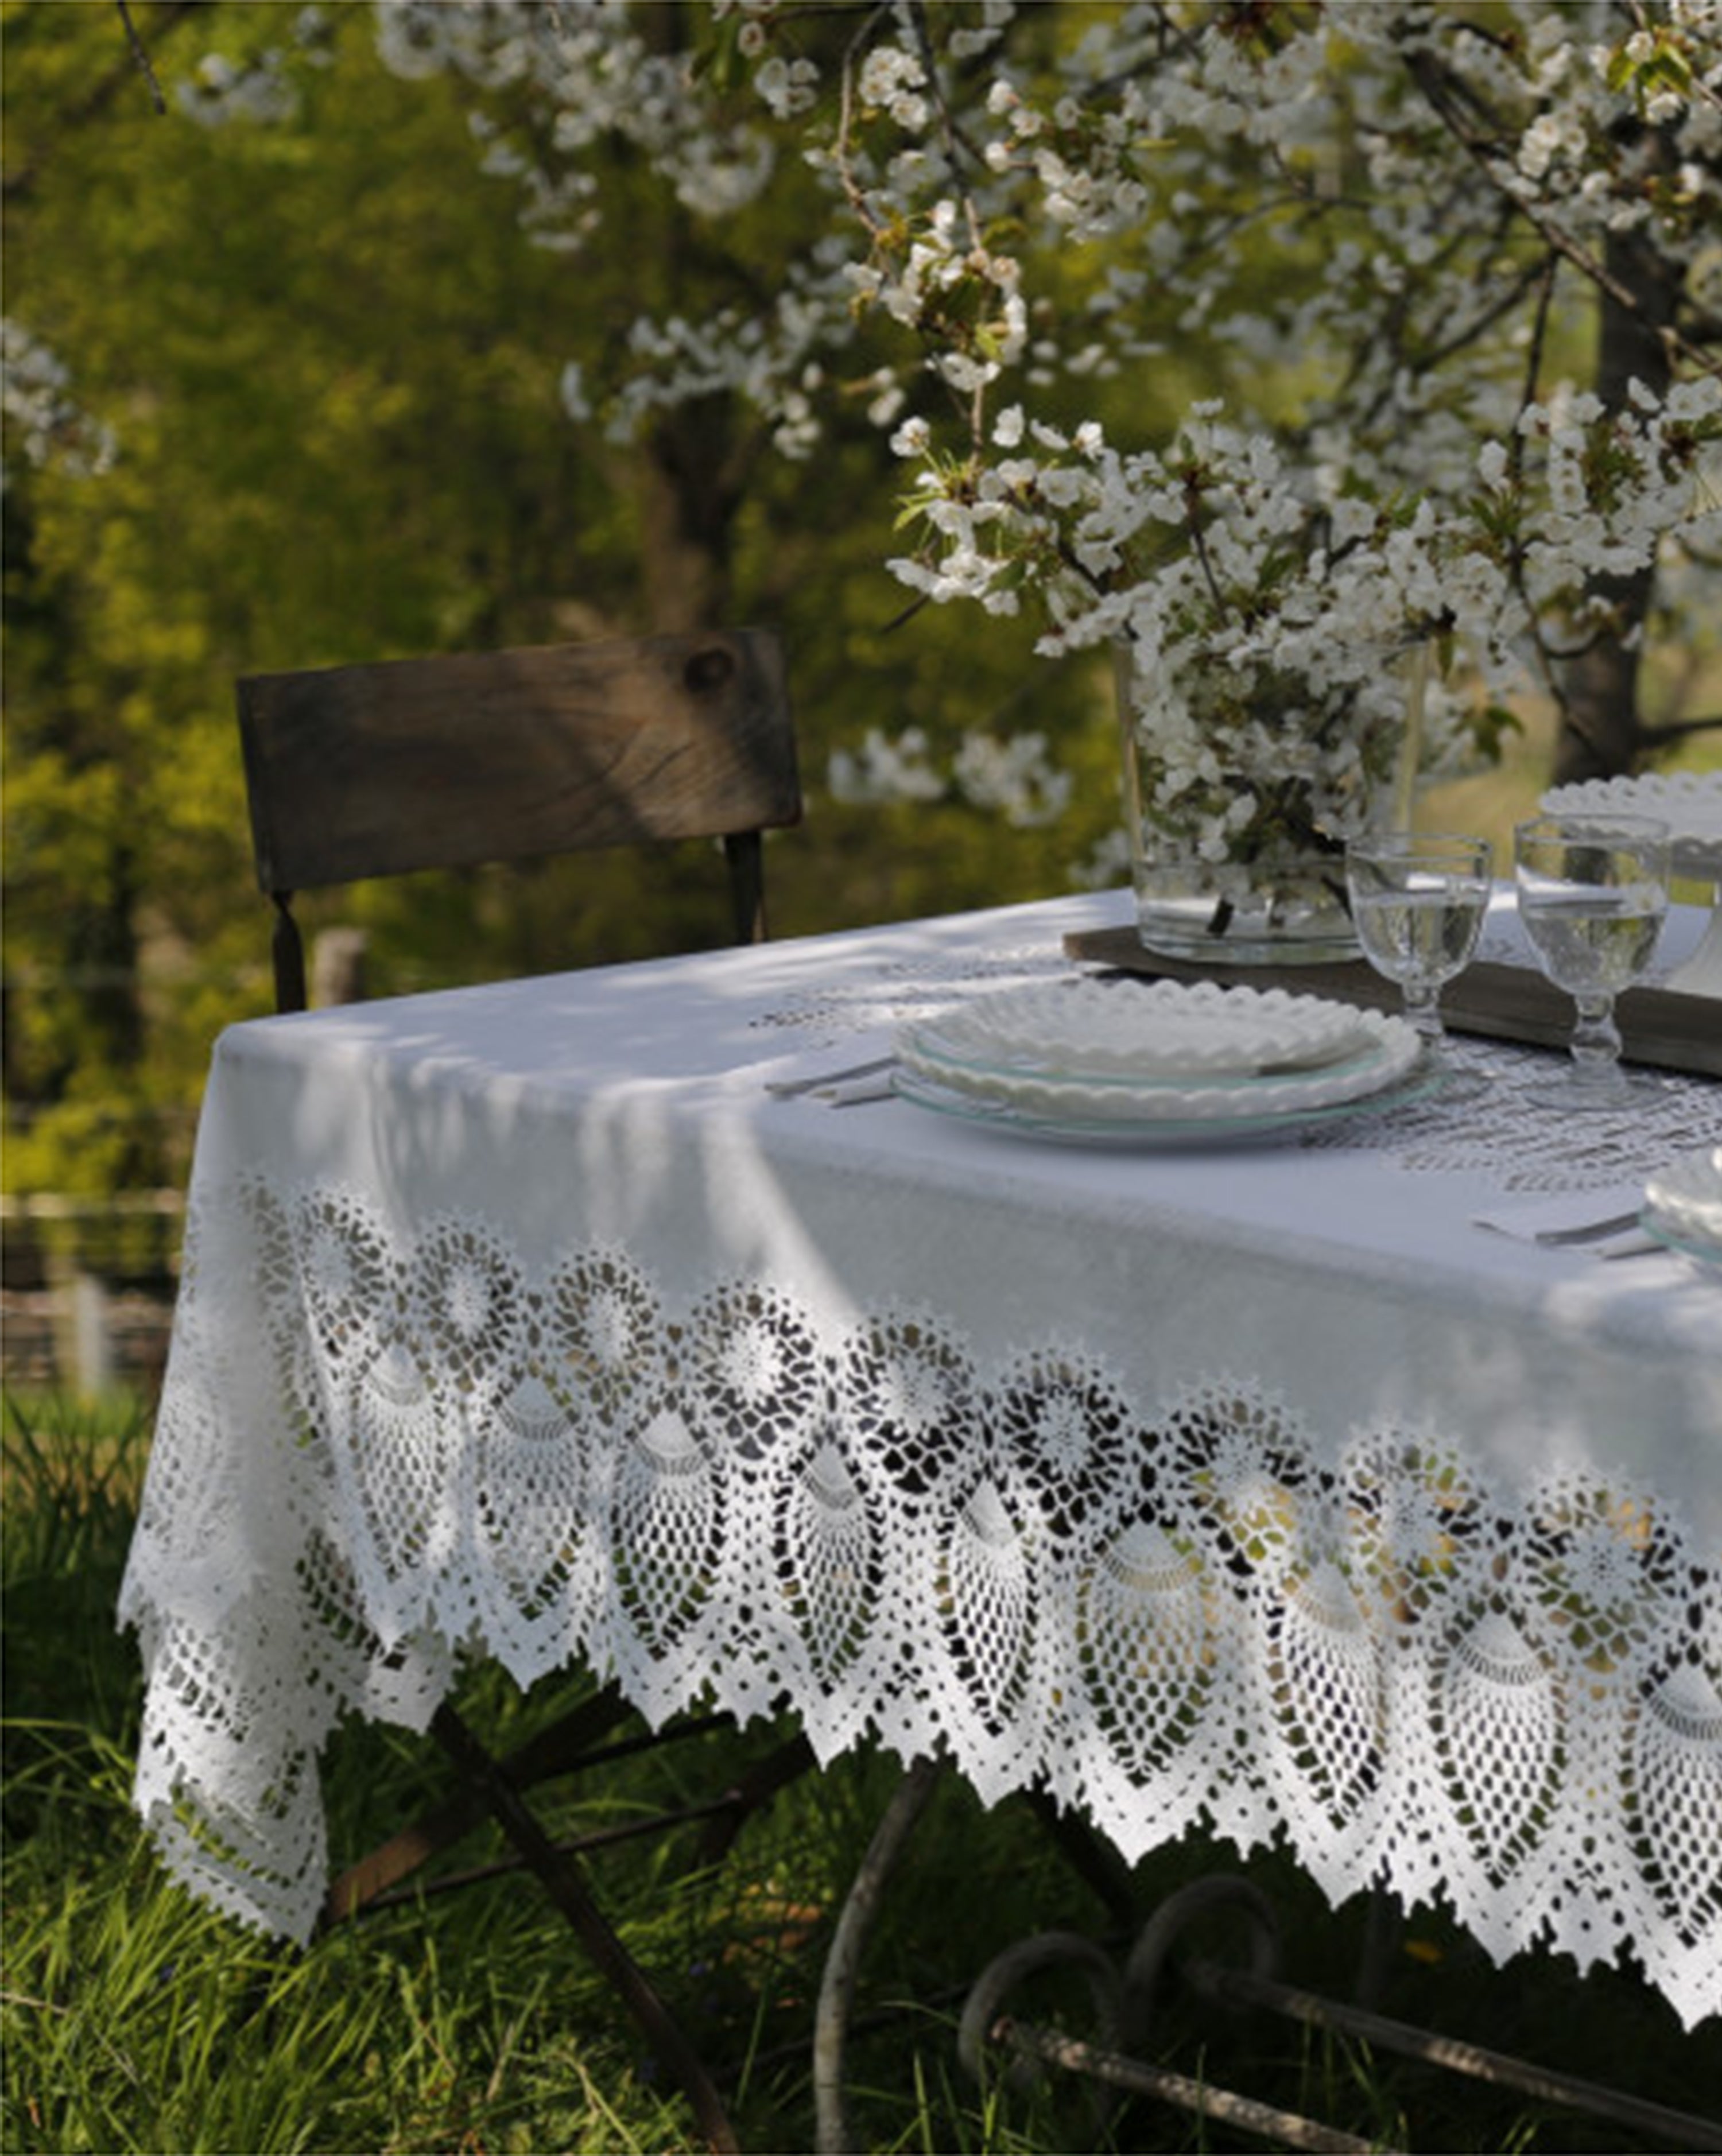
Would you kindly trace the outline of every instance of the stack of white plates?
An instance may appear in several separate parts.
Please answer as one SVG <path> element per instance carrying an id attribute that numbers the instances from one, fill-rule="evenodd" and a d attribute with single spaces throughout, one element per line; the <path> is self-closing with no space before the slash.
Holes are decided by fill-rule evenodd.
<path id="1" fill-rule="evenodd" d="M 1540 805 L 1551 814 L 1629 814 L 1663 820 L 1669 827 L 1674 874 L 1701 879 L 1722 876 L 1722 770 L 1705 773 L 1653 773 L 1572 783 L 1545 793 Z"/>
<path id="2" fill-rule="evenodd" d="M 1005 989 L 904 1025 L 898 1033 L 896 1088 L 907 1099 L 931 1108 L 1043 1135 L 1121 1144 L 1270 1135 L 1402 1097 L 1422 1076 L 1420 1040 L 1404 1019 L 1284 990 L 1085 977 Z"/>
<path id="3" fill-rule="evenodd" d="M 1684 1155 L 1647 1182 L 1640 1224 L 1653 1237 L 1711 1265 L 1722 1267 L 1722 1147 L 1713 1147 Z"/>
<path id="4" fill-rule="evenodd" d="M 1580 782 L 1551 790 L 1542 797 L 1541 807 L 1552 814 L 1631 814 L 1658 819 L 1669 826 L 1673 874 L 1716 886 L 1716 900 L 1704 940 L 1661 983 L 1668 989 L 1713 998 L 1722 998 L 1722 771 L 1630 776 Z"/>

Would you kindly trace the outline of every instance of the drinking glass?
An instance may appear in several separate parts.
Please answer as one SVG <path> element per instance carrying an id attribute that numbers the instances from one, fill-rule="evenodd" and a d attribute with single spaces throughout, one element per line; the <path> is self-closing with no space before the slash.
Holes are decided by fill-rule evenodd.
<path id="1" fill-rule="evenodd" d="M 1395 831 L 1352 840 L 1346 850 L 1346 875 L 1353 923 L 1366 957 L 1376 971 L 1400 984 L 1405 1016 L 1422 1038 L 1427 1063 L 1442 1076 L 1444 1091 L 1481 1090 L 1482 1079 L 1455 1072 L 1439 1008 L 1440 988 L 1464 969 L 1474 954 L 1491 893 L 1493 850 L 1488 840 L 1471 835 Z"/>
<path id="2" fill-rule="evenodd" d="M 1536 817 L 1514 828 L 1515 871 L 1520 916 L 1545 976 L 1575 999 L 1577 1011 L 1567 1070 L 1560 1081 L 1540 1090 L 1539 1098 L 1568 1111 L 1618 1106 L 1643 1083 L 1620 1067 L 1621 1038 L 1612 1014 L 1615 998 L 1648 966 L 1668 905 L 1670 832 L 1667 824 L 1646 818 L 1590 812 Z"/>

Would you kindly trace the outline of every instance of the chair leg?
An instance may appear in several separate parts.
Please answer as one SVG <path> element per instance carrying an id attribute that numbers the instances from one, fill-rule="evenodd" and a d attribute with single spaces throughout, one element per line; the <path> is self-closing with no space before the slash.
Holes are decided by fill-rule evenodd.
<path id="1" fill-rule="evenodd" d="M 723 845 L 729 867 L 735 941 L 742 944 L 766 941 L 766 936 L 761 834 L 754 831 L 732 834 L 724 839 Z"/>
<path id="2" fill-rule="evenodd" d="M 597 1748 L 610 1730 L 632 1711 L 613 1685 L 596 1693 L 500 1758 L 488 1753 L 453 1707 L 445 1706 L 433 1721 L 433 1731 L 457 1768 L 458 1787 L 448 1799 L 420 1815 L 343 1872 L 328 1890 L 319 1922 L 321 1929 L 401 1898 L 393 1890 L 422 1866 L 465 1839 L 488 1815 L 496 1820 L 515 1852 L 514 1861 L 438 1881 L 439 1887 L 468 1884 L 518 1866 L 533 1871 L 689 2097 L 715 2150 L 735 2145 L 724 2110 L 699 2059 L 598 1909 L 582 1876 L 577 1851 L 673 1825 L 705 1822 L 695 1861 L 704 1869 L 721 1862 L 748 1817 L 817 1763 L 806 1738 L 798 1734 L 742 1772 L 715 1798 L 676 1813 L 589 1835 L 574 1845 L 553 1843 L 525 1804 L 521 1793 L 531 1786 L 685 1734 L 701 1734 L 725 1717 L 698 1717 L 664 1731 Z"/>
<path id="3" fill-rule="evenodd" d="M 433 1858 L 461 1841 L 483 1821 L 488 1808 L 476 1787 L 464 1781 L 445 1801 L 422 1815 L 341 1874 L 327 1892 L 320 1922 L 325 1927 L 357 1915 Z M 603 1735 L 631 1711 L 618 1690 L 611 1686 L 594 1694 L 501 1760 L 501 1768 L 517 1790 L 577 1768 Z"/>
<path id="4" fill-rule="evenodd" d="M 1030 1792 L 1028 1800 L 1044 1830 L 1054 1840 L 1071 1868 L 1105 1908 L 1111 1922 L 1123 1933 L 1133 1932 L 1136 1924 L 1136 1898 L 1130 1868 L 1111 1844 L 1077 1813 L 1063 1810 L 1043 1791 Z"/>
<path id="5" fill-rule="evenodd" d="M 269 894 L 276 912 L 272 937 L 272 959 L 278 1014 L 301 1013 L 308 1008 L 303 942 L 292 909 L 293 893 L 279 890 Z"/>
<path id="6" fill-rule="evenodd" d="M 571 1857 L 555 1847 L 499 1763 L 489 1754 L 452 1707 L 444 1703 L 433 1717 L 432 1730 L 461 1775 L 481 1794 L 484 1802 L 575 1932 L 594 1964 L 617 1992 L 666 2068 L 674 2075 L 689 2099 L 700 2132 L 710 2149 L 729 2156 L 740 2148 L 720 2096 L 691 2044 L 598 1908 Z"/>
<path id="7" fill-rule="evenodd" d="M 817 1758 L 807 1738 L 799 1732 L 764 1758 L 744 1770 L 718 1799 L 699 1844 L 698 1861 L 702 1869 L 714 1867 L 724 1859 L 748 1818 L 771 1801 L 778 1792 L 817 1766 Z"/>
<path id="8" fill-rule="evenodd" d="M 717 1713 L 683 1718 L 666 1728 L 600 1746 L 600 1741 L 633 1711 L 618 1688 L 612 1686 L 597 1692 L 496 1762 L 517 1792 L 679 1739 L 703 1735 L 729 1719 Z M 489 1815 L 477 1789 L 463 1782 L 445 1800 L 428 1810 L 347 1867 L 330 1884 L 318 1922 L 324 1929 L 401 1898 L 394 1891 L 426 1863 L 458 1845 Z M 748 1818 L 817 1762 L 805 1738 L 798 1734 L 745 1770 L 717 1795 L 678 1810 L 582 1836 L 567 1846 L 585 1849 L 705 1821 L 694 1861 L 704 1870 L 721 1863 Z M 492 1876 L 510 1866 L 494 1865 L 438 1882 L 439 1889 Z"/>

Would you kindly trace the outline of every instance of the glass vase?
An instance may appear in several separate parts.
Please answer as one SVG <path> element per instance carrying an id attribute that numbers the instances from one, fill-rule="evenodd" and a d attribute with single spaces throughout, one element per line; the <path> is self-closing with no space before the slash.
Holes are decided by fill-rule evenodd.
<path id="1" fill-rule="evenodd" d="M 1358 959 L 1361 951 L 1351 921 L 1345 873 L 1345 839 L 1407 814 L 1407 744 L 1414 734 L 1419 682 L 1388 660 L 1368 696 L 1332 709 L 1309 708 L 1283 677 L 1242 682 L 1223 676 L 1223 701 L 1209 681 L 1182 688 L 1176 697 L 1141 694 L 1133 652 L 1122 650 L 1117 662 L 1125 808 L 1140 940 L 1148 951 L 1194 964 L 1249 967 L 1320 963 Z"/>
<path id="2" fill-rule="evenodd" d="M 1258 855 L 1247 862 L 1215 863 L 1162 839 L 1134 847 L 1133 871 L 1139 936 L 1145 949 L 1188 963 L 1254 967 L 1336 962 L 1356 958 L 1361 951 L 1343 896 L 1343 855 L 1284 853 Z"/>

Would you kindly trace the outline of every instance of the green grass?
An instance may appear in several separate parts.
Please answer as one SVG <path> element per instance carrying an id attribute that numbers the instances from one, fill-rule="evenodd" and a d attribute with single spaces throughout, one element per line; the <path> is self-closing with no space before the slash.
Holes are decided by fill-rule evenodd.
<path id="1" fill-rule="evenodd" d="M 143 1405 L 10 1399 L 5 1408 L 4 1974 L 0 2146 L 9 2151 L 651 2152 L 692 2147 L 691 2119 L 536 1887 L 516 1875 L 407 1904 L 291 1952 L 208 1911 L 167 1881 L 136 1826 L 128 1800 L 141 1701 L 136 1647 L 112 1624 L 149 1428 Z M 1109 2112 L 1086 2082 L 1063 2076 L 1030 2093 L 971 2086 L 957 2064 L 954 2029 L 967 1989 L 993 1953 L 1029 1933 L 1065 1926 L 1104 1938 L 1113 1922 L 1023 1802 L 987 1812 L 948 1778 L 910 1845 L 868 1950 L 848 2061 L 848 2105 L 859 2146 L 879 2151 L 1217 2150 L 1271 2146 L 1147 2098 Z M 890 1761 L 863 1755 L 803 1780 L 745 1831 L 727 1866 L 702 1875 L 674 1843 L 629 1844 L 593 1861 L 607 1907 L 716 2072 L 746 2149 L 806 2150 L 815 2138 L 809 2051 L 815 2000 L 835 1912 L 896 1777 Z M 1649 2147 L 1606 2123 L 1550 2113 L 1534 2102 L 1259 2015 L 1233 2022 L 1171 1998 L 1140 2054 L 1386 2145 L 1419 2150 L 1606 2150 Z M 1529 1955 L 1497 1972 L 1449 1926 L 1417 1917 L 1388 1956 L 1381 2010 L 1689 2108 L 1722 2111 L 1722 2023 L 1686 2038 L 1661 2002 L 1623 1975 L 1577 1980 L 1566 1964 Z M 1130 1883 L 1143 1914 L 1188 1878 L 1243 1868 L 1270 1892 L 1286 1926 L 1288 1979 L 1335 1996 L 1349 1996 L 1365 1936 L 1361 1906 L 1332 1912 L 1292 1865 L 1186 1843 L 1146 1861 Z M 355 1853 L 442 1779 L 430 1748 L 398 1732 L 354 1724 L 333 1745 L 325 1779 L 333 1845 Z M 684 1749 L 630 1763 L 585 1801 L 584 1825 L 680 1789 L 695 1766 Z M 530 1727 L 546 1707 L 481 1671 L 461 1704 L 491 1734 Z M 1065 1989 L 1012 2004 L 1085 2033 L 1083 1999 Z"/>

